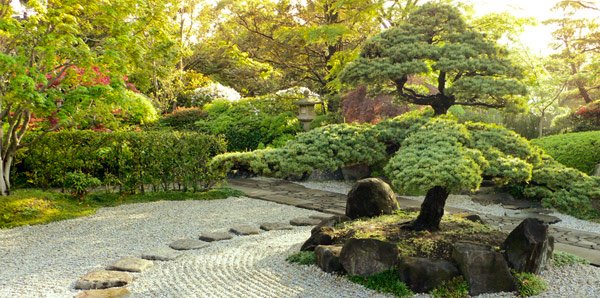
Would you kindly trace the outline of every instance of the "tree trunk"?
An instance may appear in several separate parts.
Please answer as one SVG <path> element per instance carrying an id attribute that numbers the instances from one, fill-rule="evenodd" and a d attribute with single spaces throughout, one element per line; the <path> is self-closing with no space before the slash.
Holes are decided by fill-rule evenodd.
<path id="1" fill-rule="evenodd" d="M 440 186 L 436 186 L 429 190 L 428 191 L 422 204 L 420 212 L 416 220 L 412 224 L 412 229 L 419 231 L 426 230 L 431 231 L 435 231 L 439 230 L 439 225 L 444 212 L 445 202 L 450 192 L 445 188 Z"/>

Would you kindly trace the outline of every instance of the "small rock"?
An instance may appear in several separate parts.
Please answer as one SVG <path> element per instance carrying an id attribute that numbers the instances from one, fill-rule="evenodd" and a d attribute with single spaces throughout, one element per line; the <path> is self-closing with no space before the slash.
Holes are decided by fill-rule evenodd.
<path id="1" fill-rule="evenodd" d="M 158 249 L 142 254 L 142 258 L 147 260 L 168 261 L 173 260 L 181 256 L 181 252 L 176 251 L 172 249 L 166 248 L 160 248 L 162 249 Z"/>
<path id="2" fill-rule="evenodd" d="M 208 246 L 208 243 L 199 240 L 193 239 L 181 239 L 176 241 L 175 241 L 170 244 L 169 247 L 176 250 L 187 250 L 200 249 Z"/>
<path id="3" fill-rule="evenodd" d="M 554 244 L 554 238 L 548 236 L 548 225 L 537 219 L 533 218 L 527 218 L 520 223 L 509 235 L 502 245 L 502 249 L 505 250 L 505 255 L 509 265 L 514 269 L 520 272 L 528 272 L 538 274 L 544 269 L 553 252 Z"/>
<path id="4" fill-rule="evenodd" d="M 455 265 L 450 262 L 443 260 L 431 260 L 426 258 L 410 257 L 404 257 L 399 260 L 397 267 L 401 280 L 409 286 L 414 292 L 419 293 L 428 292 L 445 282 L 450 280 L 460 275 L 460 273 Z"/>
<path id="5" fill-rule="evenodd" d="M 460 271 L 467 281 L 470 287 L 470 295 L 474 296 L 485 293 L 504 292 L 512 292 L 516 287 L 515 281 L 502 254 L 493 250 L 488 246 L 471 243 L 459 242 L 454 245 L 452 257 L 458 266 Z"/>
<path id="6" fill-rule="evenodd" d="M 119 287 L 121 288 L 115 288 L 95 290 L 87 290 L 80 293 L 75 296 L 75 298 L 120 298 L 129 297 L 132 293 L 126 288 Z"/>
<path id="7" fill-rule="evenodd" d="M 210 242 L 218 241 L 227 240 L 232 238 L 232 235 L 226 232 L 211 232 L 207 233 L 203 233 L 203 234 L 199 236 L 199 239 L 203 241 Z"/>
<path id="8" fill-rule="evenodd" d="M 385 214 L 390 214 L 399 209 L 399 205 L 397 201 L 394 193 L 390 186 L 382 180 L 377 178 L 367 178 L 356 182 L 348 194 L 345 214 L 352 219 L 363 217 L 373 217 Z"/>
<path id="9" fill-rule="evenodd" d="M 291 230 L 294 228 L 290 225 L 285 223 L 264 223 L 260 225 L 260 229 L 267 231 L 276 230 Z"/>
<path id="10" fill-rule="evenodd" d="M 153 262 L 148 260 L 132 257 L 125 257 L 108 266 L 107 269 L 110 270 L 124 271 L 133 272 L 141 272 L 149 267 L 153 266 Z"/>
<path id="11" fill-rule="evenodd" d="M 130 283 L 134 280 L 131 275 L 125 272 L 118 271 L 97 270 L 88 273 L 77 281 L 75 285 L 75 289 L 89 290 L 92 289 L 104 289 L 116 287 L 121 287 Z"/>
<path id="12" fill-rule="evenodd" d="M 339 257 L 341 252 L 342 246 L 326 245 L 320 245 L 315 248 L 316 265 L 324 271 L 328 273 L 344 271 L 340 261 Z"/>
<path id="13" fill-rule="evenodd" d="M 306 217 L 301 217 L 297 218 L 291 219 L 289 223 L 294 226 L 313 226 L 318 224 L 321 223 L 322 220 Z"/>
<path id="14" fill-rule="evenodd" d="M 340 262 L 348 274 L 352 276 L 370 276 L 393 268 L 397 262 L 398 256 L 398 247 L 394 244 L 374 239 L 349 239 L 344 245 L 340 254 Z"/>
<path id="15" fill-rule="evenodd" d="M 331 215 L 310 215 L 309 218 L 316 219 L 321 221 L 329 219 L 333 216 Z"/>
<path id="16" fill-rule="evenodd" d="M 319 245 L 328 245 L 333 244 L 335 236 L 334 235 L 335 233 L 334 226 L 340 223 L 350 220 L 349 218 L 343 215 L 336 215 L 338 216 L 333 216 L 328 219 L 324 220 L 311 230 L 311 235 L 309 239 L 303 244 L 300 250 L 303 251 L 312 251 Z"/>
<path id="17" fill-rule="evenodd" d="M 484 220 L 478 215 L 476 214 L 472 214 L 468 215 L 464 218 L 470 221 L 475 222 L 482 224 L 485 224 Z"/>
<path id="18" fill-rule="evenodd" d="M 230 232 L 240 236 L 252 235 L 259 234 L 261 230 L 253 226 L 247 225 L 239 225 L 241 226 L 232 227 L 230 230 Z"/>

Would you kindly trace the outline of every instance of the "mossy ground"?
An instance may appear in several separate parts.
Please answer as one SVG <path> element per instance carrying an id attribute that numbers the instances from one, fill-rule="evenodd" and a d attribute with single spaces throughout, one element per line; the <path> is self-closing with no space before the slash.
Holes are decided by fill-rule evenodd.
<path id="1" fill-rule="evenodd" d="M 68 195 L 57 192 L 34 189 L 23 189 L 14 191 L 10 196 L 0 197 L 0 228 L 8 228 L 25 225 L 42 224 L 62 220 L 91 215 L 95 213 L 99 208 L 116 206 L 124 204 L 150 202 L 164 200 L 205 200 L 222 199 L 233 196 L 240 196 L 244 193 L 228 188 L 217 188 L 204 192 L 154 192 L 143 194 L 123 195 L 101 192 L 91 193 L 84 201 L 80 201 Z"/>
<path id="2" fill-rule="evenodd" d="M 466 214 L 460 214 L 444 215 L 438 232 L 421 231 L 417 232 L 403 228 L 405 224 L 415 219 L 419 212 L 398 211 L 394 214 L 367 219 L 361 219 L 340 224 L 336 227 L 335 238 L 337 243 L 342 243 L 351 238 L 369 238 L 389 241 L 397 244 L 401 255 L 451 260 L 452 246 L 458 241 L 466 241 L 486 244 L 498 248 L 506 238 L 507 234 L 495 228 L 465 219 Z"/>

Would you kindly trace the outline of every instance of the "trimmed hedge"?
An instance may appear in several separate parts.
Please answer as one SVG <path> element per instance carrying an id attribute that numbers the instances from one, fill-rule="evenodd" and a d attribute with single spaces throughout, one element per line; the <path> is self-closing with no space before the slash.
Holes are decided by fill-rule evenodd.
<path id="1" fill-rule="evenodd" d="M 557 161 L 569 167 L 575 168 L 585 173 L 591 174 L 598 163 L 600 163 L 600 131 L 591 131 L 587 132 L 571 133 L 550 136 L 532 140 L 532 143 L 542 148 Z"/>
<path id="2" fill-rule="evenodd" d="M 126 132 L 104 133 L 88 131 L 62 131 L 48 134 L 20 155 L 20 162 L 17 166 L 18 173 L 25 176 L 29 183 L 39 187 L 64 187 L 69 173 L 79 173 L 88 174 L 101 180 L 103 185 L 117 187 L 123 191 L 129 192 L 144 191 L 144 185 L 152 185 L 154 189 L 170 190 L 175 185 L 185 190 L 201 190 L 211 187 L 223 175 L 210 169 L 207 164 L 212 157 L 225 151 L 226 145 L 223 139 L 199 133 L 162 131 L 144 132 Z"/>

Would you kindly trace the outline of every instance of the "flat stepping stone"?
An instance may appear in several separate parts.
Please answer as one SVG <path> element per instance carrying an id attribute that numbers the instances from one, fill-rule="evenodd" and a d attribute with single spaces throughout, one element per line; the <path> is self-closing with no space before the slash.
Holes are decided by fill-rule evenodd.
<path id="1" fill-rule="evenodd" d="M 89 290 L 92 289 L 104 289 L 116 287 L 121 287 L 126 285 L 132 282 L 133 280 L 132 276 L 128 273 L 120 271 L 97 270 L 88 273 L 82 277 L 77 281 L 75 285 L 75 289 Z"/>
<path id="2" fill-rule="evenodd" d="M 118 298 L 129 297 L 131 293 L 127 288 L 112 288 L 108 289 L 92 290 L 87 290 L 80 293 L 75 296 L 75 298 Z"/>
<path id="3" fill-rule="evenodd" d="M 310 215 L 309 218 L 316 219 L 321 221 L 330 219 L 333 216 L 331 215 Z"/>
<path id="4" fill-rule="evenodd" d="M 318 224 L 322 221 L 321 220 L 307 217 L 298 217 L 300 218 L 295 218 L 291 220 L 290 219 L 290 224 L 294 226 L 313 226 Z"/>
<path id="5" fill-rule="evenodd" d="M 291 230 L 294 228 L 290 225 L 285 223 L 263 223 L 262 225 L 261 223 L 260 229 L 267 231 L 276 230 Z"/>
<path id="6" fill-rule="evenodd" d="M 210 242 L 228 240 L 232 238 L 232 235 L 226 232 L 210 232 L 208 233 L 204 233 L 199 236 L 199 239 L 203 241 Z"/>
<path id="7" fill-rule="evenodd" d="M 133 272 L 141 272 L 155 264 L 151 261 L 134 257 L 125 257 L 108 266 L 107 269 L 110 270 L 124 271 Z"/>
<path id="8" fill-rule="evenodd" d="M 247 225 L 239 225 L 241 226 L 236 226 L 231 228 L 230 231 L 231 232 L 237 235 L 242 236 L 259 234 L 261 230 L 253 226 Z"/>
<path id="9" fill-rule="evenodd" d="M 172 248 L 176 250 L 187 250 L 200 249 L 208 246 L 208 243 L 206 242 L 194 239 L 181 239 L 176 241 L 175 241 L 169 245 Z"/>
<path id="10" fill-rule="evenodd" d="M 166 248 L 160 248 L 162 249 L 158 249 L 142 254 L 142 258 L 148 260 L 166 261 L 170 261 L 175 259 L 179 257 L 182 253 L 172 249 Z"/>

